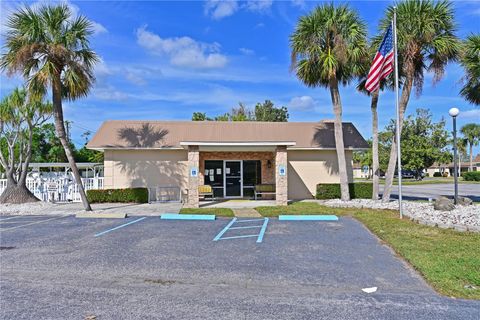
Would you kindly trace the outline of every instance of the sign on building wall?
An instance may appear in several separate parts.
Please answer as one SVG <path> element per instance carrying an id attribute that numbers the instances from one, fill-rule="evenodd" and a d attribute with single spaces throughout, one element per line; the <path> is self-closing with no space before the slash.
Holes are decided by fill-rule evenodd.
<path id="1" fill-rule="evenodd" d="M 190 176 L 193 177 L 197 177 L 198 175 L 198 168 L 194 167 L 190 169 Z"/>
<path id="2" fill-rule="evenodd" d="M 281 165 L 279 167 L 279 176 L 285 176 L 286 174 L 286 170 L 285 166 Z"/>

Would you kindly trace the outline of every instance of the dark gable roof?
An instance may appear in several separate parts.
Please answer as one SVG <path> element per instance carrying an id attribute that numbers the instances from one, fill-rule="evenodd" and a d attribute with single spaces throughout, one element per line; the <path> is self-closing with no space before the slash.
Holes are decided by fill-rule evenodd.
<path id="1" fill-rule="evenodd" d="M 105 121 L 86 147 L 95 149 L 116 148 L 179 148 L 181 142 L 194 142 L 229 143 L 248 142 L 256 143 L 267 142 L 293 142 L 296 144 L 291 148 L 312 148 L 335 149 L 334 128 L 334 123 L 329 121 L 315 122 L 248 122 L 192 121 Z M 364 149 L 370 147 L 352 123 L 346 122 L 343 126 L 345 148 L 354 149 Z"/>

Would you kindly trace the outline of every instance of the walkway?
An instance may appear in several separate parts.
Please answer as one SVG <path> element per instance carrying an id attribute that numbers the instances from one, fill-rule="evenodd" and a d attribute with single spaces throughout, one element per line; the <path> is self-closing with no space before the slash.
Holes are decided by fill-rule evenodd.
<path id="1" fill-rule="evenodd" d="M 247 218 L 256 217 L 262 217 L 255 209 L 251 208 L 235 208 L 231 210 L 233 210 L 235 217 L 243 217 Z"/>

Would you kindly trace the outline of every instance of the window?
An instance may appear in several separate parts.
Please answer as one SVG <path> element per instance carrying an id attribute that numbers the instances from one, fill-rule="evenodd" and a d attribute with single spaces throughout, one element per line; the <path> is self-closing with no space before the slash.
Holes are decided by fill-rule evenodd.
<path id="1" fill-rule="evenodd" d="M 207 185 L 211 185 L 214 193 L 214 197 L 223 198 L 223 160 L 206 160 L 205 162 L 204 183 Z"/>
<path id="2" fill-rule="evenodd" d="M 261 183 L 261 160 L 244 160 L 243 163 L 243 191 L 244 197 L 254 197 L 254 186 Z"/>

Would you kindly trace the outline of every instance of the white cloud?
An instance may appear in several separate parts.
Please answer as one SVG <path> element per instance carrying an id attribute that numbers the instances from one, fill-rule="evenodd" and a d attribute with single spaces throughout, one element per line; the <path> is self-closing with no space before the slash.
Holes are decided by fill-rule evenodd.
<path id="1" fill-rule="evenodd" d="M 262 13 L 268 11 L 271 7 L 273 3 L 273 0 L 249 0 L 239 5 L 239 2 L 235 0 L 206 0 L 204 7 L 204 14 L 216 20 L 220 20 L 221 19 L 232 15 L 240 10 L 247 10 L 253 12 Z"/>
<path id="2" fill-rule="evenodd" d="M 306 4 L 305 5 L 305 0 L 291 0 L 293 6 L 298 7 L 302 9 L 304 9 Z"/>
<path id="3" fill-rule="evenodd" d="M 95 75 L 98 77 L 107 76 L 112 74 L 112 72 L 103 59 L 100 56 L 100 60 L 95 66 Z"/>
<path id="4" fill-rule="evenodd" d="M 108 33 L 108 30 L 101 24 L 97 22 L 93 21 L 91 21 L 92 25 L 92 30 L 93 28 L 94 35 L 96 35 L 104 33 Z"/>
<path id="5" fill-rule="evenodd" d="M 255 25 L 255 28 L 261 28 L 265 27 L 265 24 L 263 23 L 259 23 Z"/>
<path id="6" fill-rule="evenodd" d="M 204 11 L 205 15 L 210 16 L 214 19 L 218 20 L 223 18 L 229 16 L 233 15 L 238 9 L 238 5 L 237 1 L 212 0 L 207 0 L 204 7 Z"/>
<path id="7" fill-rule="evenodd" d="M 248 10 L 256 12 L 262 12 L 266 11 L 270 9 L 273 3 L 273 1 L 271 0 L 250 0 L 245 4 L 245 8 Z"/>
<path id="8" fill-rule="evenodd" d="M 245 48 L 241 47 L 243 48 L 239 48 L 239 50 L 242 54 L 247 55 L 254 55 L 255 53 L 255 51 L 251 49 Z"/>
<path id="9" fill-rule="evenodd" d="M 108 87 L 96 88 L 94 91 L 94 96 L 99 99 L 102 100 L 110 100 L 121 101 L 129 98 L 128 94 L 115 89 L 115 88 L 111 86 L 106 86 Z"/>
<path id="10" fill-rule="evenodd" d="M 139 75 L 134 72 L 130 71 L 127 71 L 126 75 L 125 73 L 125 78 L 130 82 L 135 85 L 140 86 L 145 85 L 147 82 Z"/>
<path id="11" fill-rule="evenodd" d="M 297 97 L 293 97 L 290 101 L 288 105 L 289 108 L 294 109 L 300 110 L 302 111 L 311 110 L 315 108 L 316 104 L 315 100 L 312 97 L 308 96 L 301 96 Z"/>
<path id="12" fill-rule="evenodd" d="M 478 119 L 476 120 L 480 121 L 480 109 L 470 109 L 472 110 L 462 111 L 460 112 L 459 116 L 460 118 L 473 119 Z"/>
<path id="13" fill-rule="evenodd" d="M 19 8 L 25 7 L 26 5 L 22 3 L 16 2 L 0 1 L 1 20 L 0 31 L 3 33 L 7 29 L 5 25 L 8 16 L 13 12 Z M 29 7 L 35 10 L 45 5 L 53 5 L 64 4 L 68 6 L 72 14 L 72 20 L 80 14 L 80 10 L 78 6 L 74 4 L 67 0 L 40 0 L 30 4 Z M 91 22 L 94 35 L 97 35 L 103 33 L 107 33 L 108 31 L 103 25 L 98 22 L 88 19 Z"/>
<path id="14" fill-rule="evenodd" d="M 220 45 L 217 43 L 210 44 L 196 41 L 189 37 L 162 38 L 156 34 L 146 30 L 146 26 L 137 30 L 137 43 L 149 52 L 156 55 L 163 55 L 168 57 L 172 65 L 183 67 L 202 69 L 222 68 L 227 64 L 228 60 L 226 56 L 219 53 Z"/>

